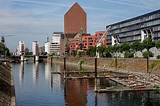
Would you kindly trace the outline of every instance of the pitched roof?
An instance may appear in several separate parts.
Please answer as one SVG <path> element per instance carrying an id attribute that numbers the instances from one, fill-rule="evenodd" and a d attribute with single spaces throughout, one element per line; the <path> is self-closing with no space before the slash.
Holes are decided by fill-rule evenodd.
<path id="1" fill-rule="evenodd" d="M 77 2 L 73 5 L 72 6 L 68 11 L 67 11 L 65 15 L 70 11 L 74 10 L 78 10 L 76 9 L 79 8 L 81 10 L 85 13 L 86 13 Z"/>

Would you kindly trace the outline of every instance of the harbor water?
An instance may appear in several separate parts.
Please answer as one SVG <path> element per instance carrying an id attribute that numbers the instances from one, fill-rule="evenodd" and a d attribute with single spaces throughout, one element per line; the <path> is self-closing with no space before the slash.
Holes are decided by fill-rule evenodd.
<path id="1" fill-rule="evenodd" d="M 80 79 L 64 80 L 63 75 L 57 74 L 53 74 L 50 72 L 61 72 L 65 69 L 63 69 L 63 64 L 53 63 L 52 65 L 49 63 L 36 63 L 28 61 L 27 62 L 21 63 L 16 63 L 12 64 L 14 81 L 15 87 L 16 98 L 16 102 L 17 106 L 160 106 L 160 94 L 158 94 L 154 92 L 145 92 L 141 91 L 133 92 L 121 92 L 101 93 L 95 93 L 94 90 L 94 79 Z M 101 86 L 107 86 L 109 82 L 104 79 L 101 82 L 100 80 Z M 76 67 L 68 66 L 67 67 L 67 71 L 73 70 L 77 70 Z"/>

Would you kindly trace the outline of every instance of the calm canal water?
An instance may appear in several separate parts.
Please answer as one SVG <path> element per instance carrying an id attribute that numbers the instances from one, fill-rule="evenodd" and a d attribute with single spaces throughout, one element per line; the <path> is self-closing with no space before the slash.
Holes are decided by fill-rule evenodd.
<path id="1" fill-rule="evenodd" d="M 152 92 L 124 92 L 116 93 L 118 92 L 110 93 L 95 93 L 94 90 L 94 79 L 72 80 L 68 80 L 64 82 L 63 76 L 58 74 L 51 74 L 51 71 L 63 71 L 63 65 L 61 64 L 53 64 L 51 68 L 50 63 L 39 63 L 27 62 L 25 63 L 19 63 L 13 64 L 13 71 L 16 94 L 16 96 L 17 106 L 160 106 L 160 94 L 156 94 Z M 67 66 L 69 68 L 66 70 L 76 70 L 76 68 L 75 67 Z M 106 83 L 106 80 L 102 80 L 101 83 L 104 84 L 108 85 L 108 83 Z"/>

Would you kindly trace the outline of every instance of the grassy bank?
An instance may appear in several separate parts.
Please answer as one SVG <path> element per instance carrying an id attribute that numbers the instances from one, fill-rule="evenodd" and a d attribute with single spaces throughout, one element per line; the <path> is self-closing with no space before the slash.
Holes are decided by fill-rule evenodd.
<path id="1" fill-rule="evenodd" d="M 145 59 L 135 58 L 129 59 L 131 58 L 117 58 L 117 71 L 124 71 L 137 72 L 146 73 L 147 71 L 147 60 Z M 67 64 L 77 65 L 80 60 L 83 60 L 84 62 L 82 66 L 83 67 L 94 67 L 95 58 L 91 57 L 92 58 L 86 57 L 80 57 L 82 58 L 74 57 L 67 57 L 66 60 Z M 99 58 L 97 63 L 98 67 L 98 68 L 102 69 L 105 68 L 107 70 L 112 70 L 112 71 L 116 70 L 116 65 L 115 58 Z M 149 72 L 151 72 L 153 74 L 160 74 L 160 60 L 149 60 Z M 63 63 L 63 58 L 53 58 L 53 62 L 58 62 Z"/>

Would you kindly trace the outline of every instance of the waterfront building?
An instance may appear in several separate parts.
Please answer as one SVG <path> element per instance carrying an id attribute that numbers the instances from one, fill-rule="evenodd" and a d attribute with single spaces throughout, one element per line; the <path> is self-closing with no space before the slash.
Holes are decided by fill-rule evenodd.
<path id="1" fill-rule="evenodd" d="M 50 52 L 50 42 L 48 41 L 49 42 L 45 42 L 45 53 L 46 51 L 48 55 Z"/>
<path id="2" fill-rule="evenodd" d="M 39 54 L 39 52 L 38 41 L 33 41 L 32 44 L 32 51 L 33 55 L 38 56 Z"/>
<path id="3" fill-rule="evenodd" d="M 86 51 L 90 48 L 88 47 L 94 46 L 92 47 L 96 46 L 99 40 L 105 32 L 106 31 L 99 31 L 94 34 L 96 35 L 84 34 L 82 36 L 82 50 Z M 69 53 L 73 53 L 72 52 L 77 50 L 79 47 L 79 34 L 78 34 L 73 38 L 69 38 L 69 46 L 70 44 L 69 49 Z M 106 38 L 104 38 L 102 43 L 105 47 L 106 43 Z"/>
<path id="4" fill-rule="evenodd" d="M 45 52 L 45 46 L 41 46 L 40 48 L 39 46 L 39 51 L 40 53 Z"/>
<path id="5" fill-rule="evenodd" d="M 46 51 L 48 55 L 50 52 L 49 48 L 50 50 L 50 44 L 48 34 L 47 36 L 47 41 L 45 43 L 45 47 L 44 45 L 45 53 Z"/>
<path id="6" fill-rule="evenodd" d="M 49 41 L 49 37 L 47 35 L 47 42 L 45 42 L 45 52 L 47 52 L 49 54 L 60 55 L 60 49 L 61 45 L 60 47 L 61 35 L 64 33 L 62 32 L 53 32 L 52 39 L 53 40 Z"/>
<path id="7" fill-rule="evenodd" d="M 17 49 L 17 55 L 20 55 L 18 56 L 23 55 L 25 54 L 25 50 L 24 47 L 25 49 L 24 41 L 19 41 L 19 43 Z"/>
<path id="8" fill-rule="evenodd" d="M 60 56 L 62 56 L 68 53 L 69 53 L 69 38 L 74 38 L 76 34 L 61 34 L 60 47 Z"/>
<path id="9" fill-rule="evenodd" d="M 29 52 L 29 48 L 27 46 L 25 49 L 25 54 Z"/>
<path id="10" fill-rule="evenodd" d="M 52 40 L 50 44 L 50 54 L 59 55 L 60 55 L 60 44 L 61 34 L 63 34 L 63 32 L 53 32 Z"/>
<path id="11" fill-rule="evenodd" d="M 107 26 L 105 27 L 111 26 L 111 28 L 108 33 L 107 36 L 107 44 L 110 45 L 114 45 L 115 43 L 132 42 L 136 41 L 137 40 L 142 41 L 147 37 L 149 36 L 152 37 L 153 40 L 156 41 L 160 38 L 160 10 L 158 10 L 142 15 L 126 20 L 116 23 Z"/>
<path id="12" fill-rule="evenodd" d="M 66 12 L 66 14 L 64 16 L 64 34 L 75 34 L 81 31 L 80 30 L 81 25 L 83 25 L 84 29 L 84 33 L 87 33 L 87 17 L 86 13 L 77 2 Z"/>
<path id="13" fill-rule="evenodd" d="M 87 33 L 87 15 L 86 13 L 78 3 L 77 2 L 65 13 L 64 18 L 64 34 L 61 34 L 60 39 L 60 56 L 62 56 L 67 53 L 69 52 L 69 40 L 70 38 L 74 38 L 77 34 L 81 32 L 81 28 L 83 25 L 83 33 Z"/>

